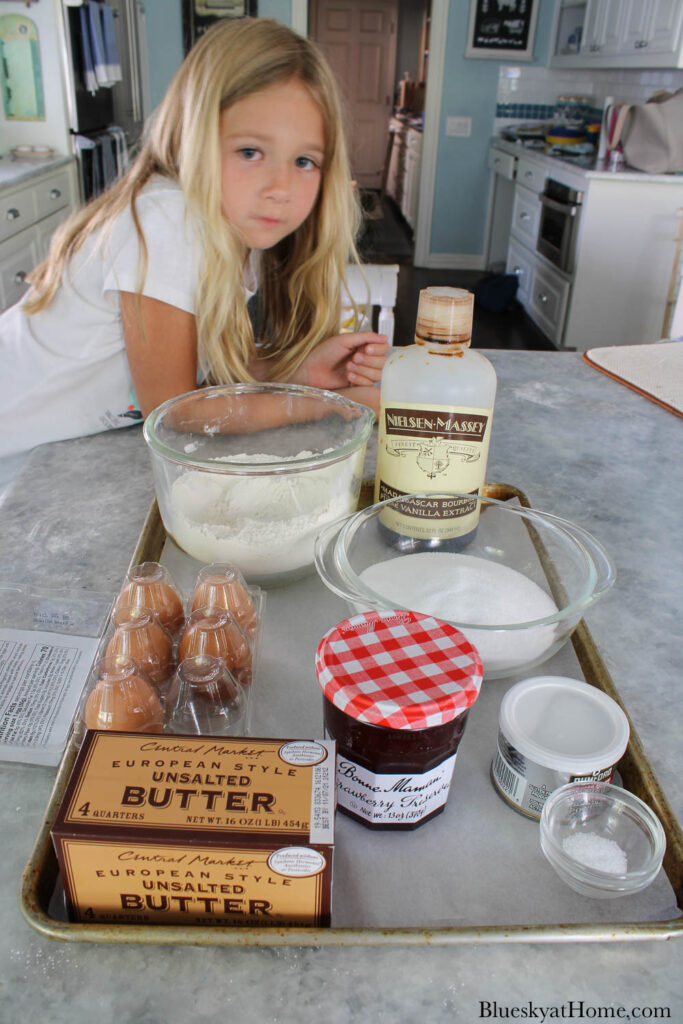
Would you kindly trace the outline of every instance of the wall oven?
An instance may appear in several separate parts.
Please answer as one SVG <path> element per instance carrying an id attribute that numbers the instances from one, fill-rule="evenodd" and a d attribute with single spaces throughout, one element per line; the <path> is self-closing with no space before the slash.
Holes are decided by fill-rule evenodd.
<path id="1" fill-rule="evenodd" d="M 541 205 L 541 211 L 536 250 L 560 269 L 571 274 L 574 268 L 574 255 L 583 193 L 547 177 L 544 191 L 539 197 Z"/>

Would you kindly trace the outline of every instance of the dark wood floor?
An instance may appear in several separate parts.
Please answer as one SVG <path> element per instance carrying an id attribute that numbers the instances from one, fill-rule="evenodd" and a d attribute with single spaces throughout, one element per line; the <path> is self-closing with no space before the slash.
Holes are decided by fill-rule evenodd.
<path id="1" fill-rule="evenodd" d="M 484 275 L 483 271 L 418 268 L 412 265 L 413 244 L 412 232 L 391 199 L 379 200 L 378 194 L 373 193 L 364 195 L 364 205 L 368 211 L 359 247 L 363 259 L 368 262 L 396 263 L 400 265 L 396 310 L 396 343 L 406 344 L 412 341 L 420 290 L 431 285 L 445 285 L 473 290 Z M 513 301 L 504 312 L 493 312 L 476 303 L 475 308 L 472 347 L 482 348 L 556 351 L 555 347 L 536 326 L 517 302 Z"/>

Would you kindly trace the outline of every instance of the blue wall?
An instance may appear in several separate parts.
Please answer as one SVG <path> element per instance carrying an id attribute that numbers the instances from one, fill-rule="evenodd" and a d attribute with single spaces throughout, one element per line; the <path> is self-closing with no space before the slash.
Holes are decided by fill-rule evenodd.
<path id="1" fill-rule="evenodd" d="M 177 0 L 173 3 L 168 0 L 145 0 L 151 104 L 153 110 L 162 99 L 168 85 L 183 59 L 181 2 Z M 291 24 L 291 0 L 259 0 L 258 6 L 259 16 L 275 18 L 287 24 Z"/>
<path id="2" fill-rule="evenodd" d="M 465 58 L 469 10 L 469 4 L 461 0 L 450 0 L 439 136 L 430 253 L 453 253 L 476 256 L 483 253 L 490 174 L 487 165 L 488 146 L 492 134 L 496 103 L 500 63 L 515 63 L 509 59 L 505 61 Z M 555 0 L 540 0 L 534 48 L 534 64 L 546 66 Z M 446 119 L 450 116 L 472 117 L 472 134 L 468 137 L 446 137 Z"/>

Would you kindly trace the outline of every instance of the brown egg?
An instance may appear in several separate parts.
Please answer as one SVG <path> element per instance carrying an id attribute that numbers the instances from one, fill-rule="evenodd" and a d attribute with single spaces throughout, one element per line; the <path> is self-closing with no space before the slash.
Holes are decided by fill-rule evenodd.
<path id="1" fill-rule="evenodd" d="M 135 566 L 129 571 L 116 603 L 116 609 L 128 606 L 140 606 L 148 608 L 156 613 L 162 625 L 174 636 L 183 628 L 184 616 L 182 600 L 165 567 L 155 562 L 144 562 Z"/>
<path id="2" fill-rule="evenodd" d="M 115 616 L 116 628 L 106 648 L 106 656 L 111 657 L 118 655 L 130 657 L 142 667 L 155 686 L 162 686 L 169 678 L 173 669 L 173 653 L 171 636 L 157 620 L 151 610 L 138 606 L 116 609 Z"/>
<path id="3" fill-rule="evenodd" d="M 257 624 L 257 618 L 253 602 L 240 573 L 230 565 L 219 563 L 214 563 L 205 567 L 199 572 L 191 600 L 191 611 L 203 607 L 222 607 L 231 612 L 239 624 L 249 635 L 253 635 Z"/>
<path id="4" fill-rule="evenodd" d="M 163 727 L 163 713 L 159 696 L 149 680 L 130 658 L 122 657 L 104 658 L 97 666 L 97 681 L 85 704 L 84 719 L 86 727 L 91 729 L 133 732 L 161 732 Z"/>
<path id="5" fill-rule="evenodd" d="M 223 608 L 199 608 L 192 612 L 180 641 L 178 651 L 178 661 L 203 654 L 221 658 L 240 683 L 247 686 L 251 681 L 251 648 L 246 634 L 231 614 Z"/>

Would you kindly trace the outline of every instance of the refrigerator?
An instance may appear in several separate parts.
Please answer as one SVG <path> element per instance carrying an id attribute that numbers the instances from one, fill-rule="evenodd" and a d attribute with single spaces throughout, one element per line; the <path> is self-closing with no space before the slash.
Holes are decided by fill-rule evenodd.
<path id="1" fill-rule="evenodd" d="M 65 44 L 63 56 L 69 128 L 74 153 L 78 159 L 82 197 L 86 202 L 105 189 L 124 172 L 140 145 L 146 117 L 150 114 L 149 71 L 144 0 L 61 0 Z M 105 46 L 103 58 L 101 51 L 103 38 Z"/>

